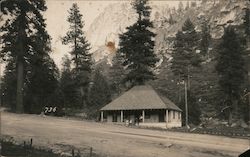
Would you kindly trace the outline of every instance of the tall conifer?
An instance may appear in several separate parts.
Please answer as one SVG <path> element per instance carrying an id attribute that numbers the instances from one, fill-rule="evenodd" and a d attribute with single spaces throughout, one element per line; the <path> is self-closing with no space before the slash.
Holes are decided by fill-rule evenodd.
<path id="1" fill-rule="evenodd" d="M 90 48 L 90 45 L 87 41 L 83 31 L 84 22 L 82 20 L 82 14 L 80 13 L 79 8 L 75 2 L 70 9 L 69 11 L 69 15 L 67 21 L 68 21 L 70 25 L 69 30 L 66 35 L 62 40 L 63 44 L 68 45 L 70 45 L 72 50 L 70 52 L 74 66 L 73 70 L 74 76 L 75 84 L 78 89 L 80 97 L 79 104 L 79 106 L 83 107 L 86 106 L 86 103 L 89 81 L 90 83 L 91 67 L 92 62 L 91 55 L 89 52 Z"/>
<path id="2" fill-rule="evenodd" d="M 180 79 L 185 80 L 187 81 L 188 77 L 191 73 L 189 72 L 192 67 L 199 66 L 199 65 L 201 61 L 200 56 L 196 51 L 198 49 L 198 45 L 197 43 L 199 39 L 196 31 L 195 30 L 194 26 L 190 19 L 187 19 L 184 24 L 182 28 L 182 30 L 177 32 L 174 44 L 174 50 L 172 56 L 173 57 L 171 67 L 172 71 L 174 72 L 176 76 L 180 77 Z"/>
<path id="3" fill-rule="evenodd" d="M 5 24 L 1 28 L 3 35 L 1 39 L 1 44 L 3 45 L 3 49 L 1 51 L 1 56 L 8 64 L 14 60 L 16 69 L 13 73 L 16 72 L 16 75 L 11 75 L 17 77 L 16 104 L 16 111 L 20 113 L 24 111 L 24 96 L 28 99 L 25 99 L 26 108 L 29 109 L 29 104 L 35 104 L 34 109 L 40 112 L 42 107 L 36 105 L 43 105 L 39 101 L 44 95 L 40 93 L 45 93 L 49 88 L 52 93 L 54 89 L 54 84 L 56 87 L 57 77 L 57 69 L 54 63 L 51 59 L 49 55 L 50 50 L 50 37 L 47 32 L 46 29 L 45 19 L 43 17 L 42 12 L 46 11 L 47 8 L 44 0 L 36 0 L 32 1 L 26 0 L 2 0 L 1 3 L 1 12 L 5 15 L 12 18 L 6 20 Z M 44 79 L 40 79 L 42 82 L 37 81 L 39 77 Z M 41 84 L 46 86 L 36 86 Z M 33 95 L 30 97 L 29 92 Z M 38 92 L 33 93 L 34 90 Z M 38 84 L 34 82 L 39 82 Z"/>
<path id="4" fill-rule="evenodd" d="M 154 44 L 155 46 L 154 39 L 155 35 L 152 31 L 154 26 L 150 20 L 150 14 L 151 8 L 147 5 L 148 0 L 135 0 L 132 4 L 138 16 L 137 22 L 131 26 L 127 27 L 127 32 L 120 35 L 119 51 L 122 55 L 124 59 L 124 66 L 126 66 L 128 70 L 128 73 L 125 79 L 133 84 L 132 85 L 144 84 L 148 80 L 154 79 L 154 72 L 155 65 L 158 60 L 154 51 Z"/>
<path id="5" fill-rule="evenodd" d="M 219 47 L 218 56 L 218 62 L 216 66 L 216 69 L 219 75 L 219 82 L 220 88 L 224 94 L 225 101 L 228 107 L 229 105 L 229 111 L 228 120 L 229 124 L 232 124 L 232 120 L 240 117 L 233 117 L 233 112 L 236 113 L 238 112 L 238 106 L 239 102 L 242 92 L 242 85 L 244 84 L 245 76 L 244 62 L 243 53 L 239 39 L 236 34 L 234 29 L 231 27 L 227 27 L 229 28 L 226 28 Z"/>

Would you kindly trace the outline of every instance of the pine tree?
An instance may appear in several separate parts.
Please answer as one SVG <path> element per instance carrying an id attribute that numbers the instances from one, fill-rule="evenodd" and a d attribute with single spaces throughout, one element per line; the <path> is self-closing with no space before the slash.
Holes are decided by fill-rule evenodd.
<path id="1" fill-rule="evenodd" d="M 220 88 L 224 94 L 224 96 L 223 97 L 226 103 L 230 108 L 229 109 L 228 120 L 229 124 L 232 124 L 232 120 L 240 117 L 233 117 L 233 112 L 238 112 L 238 103 L 240 99 L 240 97 L 242 93 L 242 86 L 244 83 L 245 74 L 243 52 L 238 38 L 233 28 L 229 27 L 227 28 L 226 28 L 223 36 L 220 45 L 218 53 L 218 62 L 216 66 L 216 69 L 219 75 L 219 82 Z"/>
<path id="2" fill-rule="evenodd" d="M 82 14 L 80 14 L 79 8 L 75 2 L 72 7 L 69 11 L 69 15 L 67 21 L 69 22 L 70 26 L 69 30 L 66 35 L 62 40 L 63 44 L 72 46 L 72 50 L 70 53 L 72 56 L 72 60 L 74 64 L 73 72 L 76 85 L 76 86 L 80 88 L 78 89 L 81 96 L 80 104 L 83 106 L 87 105 L 86 104 L 87 94 L 88 85 L 90 81 L 91 67 L 92 62 L 91 58 L 91 54 L 89 53 L 90 47 L 90 46 L 86 39 L 82 30 L 84 25 L 83 21 L 82 20 Z"/>
<path id="3" fill-rule="evenodd" d="M 29 76 L 35 75 L 32 70 L 38 64 L 34 61 L 41 60 L 47 63 L 52 62 L 49 58 L 50 46 L 50 38 L 45 28 L 46 27 L 45 20 L 42 15 L 42 12 L 46 11 L 47 8 L 44 0 L 29 1 L 27 0 L 13 0 L 11 1 L 5 0 L 1 2 L 1 10 L 5 16 L 12 16 L 11 20 L 7 18 L 5 24 L 1 28 L 3 35 L 1 39 L 1 44 L 3 45 L 3 49 L 1 51 L 1 56 L 8 64 L 14 59 L 16 63 L 17 90 L 16 105 L 16 112 L 23 112 L 23 98 L 26 88 L 23 83 L 27 84 L 30 78 L 28 78 L 27 74 L 31 75 Z M 41 67 L 45 63 L 39 63 Z M 39 72 L 39 70 L 36 71 Z"/>
<path id="4" fill-rule="evenodd" d="M 176 35 L 176 37 L 174 45 L 174 50 L 172 56 L 173 57 L 172 62 L 171 68 L 175 75 L 179 77 L 180 77 L 181 80 L 187 80 L 190 74 L 189 72 L 192 67 L 199 66 L 200 62 L 201 62 L 200 55 L 196 53 L 197 47 L 198 37 L 197 33 L 194 28 L 194 26 L 190 19 L 187 19 L 184 24 L 182 28 L 182 31 L 178 31 Z"/>
<path id="5" fill-rule="evenodd" d="M 62 67 L 62 72 L 60 80 L 60 87 L 62 94 L 62 98 L 63 106 L 67 108 L 75 108 L 80 106 L 77 106 L 79 98 L 77 94 L 77 91 L 74 82 L 72 74 L 71 65 L 71 61 L 67 54 L 65 55 L 62 60 L 63 60 Z"/>
<path id="6" fill-rule="evenodd" d="M 120 36 L 119 51 L 122 55 L 124 59 L 124 66 L 127 66 L 128 72 L 126 79 L 128 81 L 133 85 L 143 84 L 147 81 L 154 78 L 154 74 L 153 69 L 155 65 L 158 60 L 154 52 L 154 39 L 155 35 L 152 31 L 153 25 L 149 18 L 150 16 L 150 12 L 151 8 L 147 4 L 147 0 L 135 0 L 132 4 L 138 15 L 138 19 L 134 25 L 127 27 L 127 32 L 121 35 Z"/>
<path id="7" fill-rule="evenodd" d="M 93 83 L 92 87 L 90 89 L 89 96 L 88 101 L 89 99 L 88 103 L 89 117 L 93 117 L 91 118 L 97 117 L 99 109 L 111 101 L 111 94 L 110 90 L 106 77 L 104 77 L 101 73 L 101 69 L 96 69 L 94 74 Z"/>
<path id="8" fill-rule="evenodd" d="M 174 50 L 172 56 L 172 61 L 171 68 L 173 72 L 175 75 L 180 77 L 180 79 L 186 77 L 187 77 L 187 73 L 188 69 L 187 68 L 189 64 L 188 55 L 187 53 L 184 53 L 184 37 L 183 39 L 184 34 L 180 31 L 178 31 L 175 38 L 174 45 Z"/>
<path id="9" fill-rule="evenodd" d="M 124 86 L 124 82 L 123 82 L 126 71 L 123 66 L 123 59 L 120 53 L 118 51 L 113 58 L 112 61 L 112 65 L 110 69 L 109 68 L 110 86 L 111 90 L 113 94 L 118 95 L 121 93 L 122 89 Z"/>
<path id="10" fill-rule="evenodd" d="M 204 57 L 205 55 L 207 59 L 211 58 L 209 56 L 209 46 L 211 41 L 210 28 L 208 24 L 208 22 L 209 21 L 205 20 L 202 25 L 201 40 L 200 45 L 201 49 L 201 53 L 202 53 Z"/>

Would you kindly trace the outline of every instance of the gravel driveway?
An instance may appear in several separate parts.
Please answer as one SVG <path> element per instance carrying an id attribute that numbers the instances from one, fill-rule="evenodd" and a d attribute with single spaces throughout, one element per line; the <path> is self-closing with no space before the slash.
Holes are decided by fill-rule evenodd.
<path id="1" fill-rule="evenodd" d="M 103 156 L 114 157 L 230 157 L 237 156 L 242 152 L 249 148 L 250 140 L 208 135 L 192 134 L 186 133 L 162 131 L 142 129 L 132 128 L 109 124 L 67 119 L 68 118 L 48 117 L 50 116 L 45 117 L 34 115 L 21 114 L 21 115 L 3 112 L 1 119 L 2 119 L 1 126 L 2 135 L 6 135 L 11 136 L 18 141 L 26 140 L 33 138 L 35 146 L 43 147 L 52 149 L 57 152 L 70 152 L 72 146 L 78 149 L 82 152 L 88 151 L 90 147 L 93 147 L 94 152 Z"/>

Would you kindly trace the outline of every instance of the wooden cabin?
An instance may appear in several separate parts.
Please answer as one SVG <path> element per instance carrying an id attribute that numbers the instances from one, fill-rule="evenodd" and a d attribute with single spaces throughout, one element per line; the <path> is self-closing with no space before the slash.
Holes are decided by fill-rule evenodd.
<path id="1" fill-rule="evenodd" d="M 181 109 L 172 102 L 172 101 L 156 92 L 151 86 L 147 85 L 143 85 L 141 86 L 136 86 L 132 88 L 102 108 L 101 109 L 101 121 L 109 123 L 126 123 L 131 122 L 129 123 L 140 125 L 138 126 L 155 127 L 167 128 L 176 127 L 181 127 L 182 123 L 181 119 L 182 113 Z"/>

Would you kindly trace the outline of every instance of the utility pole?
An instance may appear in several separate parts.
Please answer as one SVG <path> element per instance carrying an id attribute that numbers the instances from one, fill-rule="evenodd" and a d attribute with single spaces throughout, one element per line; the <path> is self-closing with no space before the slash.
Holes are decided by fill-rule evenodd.
<path id="1" fill-rule="evenodd" d="M 249 104 L 248 103 L 249 107 L 249 114 L 248 118 L 249 116 L 248 122 L 250 126 L 250 52 L 247 57 L 247 62 L 248 66 L 247 64 L 248 78 L 248 102 Z"/>
<path id="2" fill-rule="evenodd" d="M 0 95 L 1 93 L 0 98 L 0 137 L 1 135 L 2 131 L 1 133 L 2 127 L 2 117 L 1 119 L 2 113 L 1 115 L 2 109 L 2 89 L 1 85 L 2 81 L 1 83 L 2 78 L 1 71 L 1 59 L 0 62 Z M 2 154 L 2 146 L 0 141 L 0 157 Z"/>
<path id="3" fill-rule="evenodd" d="M 184 80 L 185 92 L 185 125 L 188 129 L 189 128 L 188 121 L 188 107 L 187 94 L 187 82 L 188 81 Z"/>

